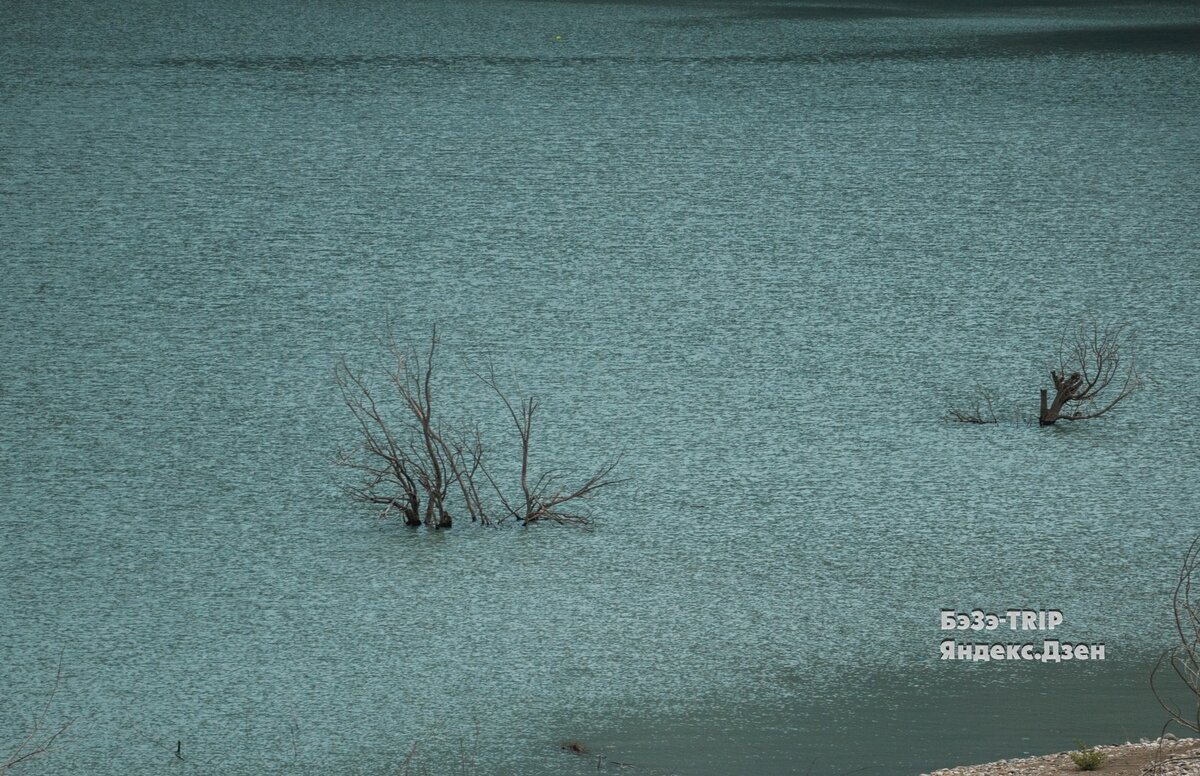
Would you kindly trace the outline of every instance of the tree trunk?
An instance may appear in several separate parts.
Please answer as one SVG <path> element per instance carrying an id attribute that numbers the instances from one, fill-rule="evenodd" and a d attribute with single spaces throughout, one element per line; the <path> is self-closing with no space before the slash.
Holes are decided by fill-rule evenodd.
<path id="1" fill-rule="evenodd" d="M 409 503 L 404 509 L 405 525 L 411 527 L 419 527 L 421 524 L 419 499 L 414 496 L 410 496 Z"/>
<path id="2" fill-rule="evenodd" d="M 1051 376 L 1056 392 L 1053 402 L 1047 408 L 1047 389 L 1041 389 L 1041 410 L 1039 418 L 1039 426 L 1053 425 L 1061 416 L 1062 411 L 1067 402 L 1081 399 L 1077 393 L 1082 383 L 1082 376 L 1078 373 L 1073 373 L 1069 376 L 1064 376 L 1052 371 Z"/>

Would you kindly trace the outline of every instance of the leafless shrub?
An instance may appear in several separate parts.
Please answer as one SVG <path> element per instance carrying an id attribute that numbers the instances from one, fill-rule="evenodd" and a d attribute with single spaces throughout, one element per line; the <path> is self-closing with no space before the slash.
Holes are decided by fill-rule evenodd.
<path id="1" fill-rule="evenodd" d="M 1197 766 L 1200 766 L 1200 753 L 1194 750 L 1180 753 L 1172 753 L 1164 746 L 1164 742 L 1161 740 L 1151 760 L 1140 769 L 1139 776 L 1178 776 L 1182 774 L 1197 773 Z"/>
<path id="2" fill-rule="evenodd" d="M 979 424 L 990 424 L 999 422 L 995 409 L 995 396 L 989 389 L 979 387 L 971 394 L 962 406 L 949 408 L 950 419 L 956 422 Z"/>
<path id="3" fill-rule="evenodd" d="M 47 717 L 62 680 L 62 657 L 60 653 L 54 684 L 40 710 L 33 716 L 29 727 L 24 736 L 0 763 L 0 775 L 6 774 L 10 769 L 47 753 L 59 737 L 73 725 L 73 719 L 47 726 Z"/>
<path id="4" fill-rule="evenodd" d="M 1102 329 L 1095 325 L 1080 324 L 1064 334 L 1060 341 L 1057 366 L 1049 370 L 1055 394 L 1050 402 L 1047 389 L 1041 389 L 1040 425 L 1052 425 L 1059 420 L 1081 420 L 1101 417 L 1143 386 L 1143 379 L 1138 370 L 1135 348 L 1135 336 L 1122 326 L 1107 326 Z"/>
<path id="5" fill-rule="evenodd" d="M 382 506 L 382 517 L 396 511 L 403 515 L 407 525 L 450 528 L 454 520 L 447 504 L 453 488 L 458 488 L 463 494 L 463 504 L 472 520 L 488 521 L 479 509 L 478 492 L 468 479 L 477 468 L 483 447 L 477 436 L 472 440 L 444 429 L 435 417 L 433 373 L 439 339 L 435 328 L 426 354 L 400 347 L 389 332 L 387 348 L 394 363 L 388 377 L 399 397 L 406 417 L 399 423 L 387 418 L 363 375 L 354 371 L 343 358 L 333 372 L 345 403 L 357 421 L 361 437 L 358 451 L 338 454 L 337 463 L 363 473 L 361 483 L 346 490 L 358 500 Z"/>
<path id="6" fill-rule="evenodd" d="M 1135 350 L 1135 336 L 1120 325 L 1100 327 L 1096 325 L 1080 324 L 1066 331 L 1060 339 L 1057 361 L 1048 368 L 1054 391 L 1052 401 L 1048 389 L 1041 389 L 1038 423 L 1043 426 L 1052 425 L 1061 420 L 1075 421 L 1098 418 L 1106 414 L 1144 385 L 1144 379 L 1139 370 Z M 995 424 L 1011 413 L 997 411 L 997 399 L 990 390 L 978 386 L 965 401 L 948 409 L 948 419 L 955 422 L 974 424 Z M 1012 412 L 1012 416 L 1032 422 L 1032 418 L 1022 412 Z"/>
<path id="7" fill-rule="evenodd" d="M 534 397 L 523 399 L 516 405 L 502 392 L 492 370 L 484 381 L 500 399 L 507 410 L 519 440 L 520 457 L 519 498 L 508 498 L 481 461 L 479 467 L 497 495 L 504 509 L 503 519 L 512 518 L 524 525 L 539 521 L 582 524 L 589 522 L 586 514 L 574 510 L 574 504 L 589 498 L 601 489 L 617 483 L 611 476 L 617 462 L 613 460 L 603 465 L 590 477 L 580 485 L 562 487 L 562 475 L 550 469 L 533 478 L 530 471 L 530 454 L 534 416 L 540 405 Z"/>
<path id="8" fill-rule="evenodd" d="M 1151 674 L 1150 683 L 1156 698 L 1174 723 L 1194 732 L 1200 733 L 1200 589 L 1193 591 L 1193 583 L 1200 585 L 1200 537 L 1196 537 L 1189 546 L 1172 595 L 1172 602 L 1177 643 L 1161 655 Z M 1155 684 L 1155 678 L 1165 666 L 1169 666 L 1186 689 L 1189 706 L 1186 710 L 1169 700 Z"/>
<path id="9" fill-rule="evenodd" d="M 482 525 L 500 525 L 512 520 L 524 526 L 543 521 L 586 525 L 591 518 L 577 506 L 601 490 L 618 482 L 612 476 L 617 460 L 606 463 L 580 484 L 564 486 L 562 473 L 550 470 L 534 475 L 531 466 L 534 420 L 540 405 L 533 396 L 515 402 L 502 391 L 493 370 L 479 379 L 499 398 L 509 415 L 519 443 L 520 475 L 514 492 L 505 488 L 486 457 L 482 436 L 477 426 L 460 428 L 443 422 L 435 410 L 434 365 L 440 340 L 435 326 L 426 352 L 401 347 L 390 333 L 386 345 L 392 364 L 388 378 L 401 406 L 399 418 L 389 415 L 362 373 L 354 371 L 343 357 L 333 373 L 344 402 L 356 420 L 361 441 L 354 450 L 338 454 L 337 463 L 360 473 L 360 482 L 345 489 L 355 499 L 382 507 L 379 515 L 402 514 L 407 525 L 449 529 L 453 524 L 451 505 Z M 487 505 L 484 493 L 494 494 L 501 507 L 494 509 Z"/>

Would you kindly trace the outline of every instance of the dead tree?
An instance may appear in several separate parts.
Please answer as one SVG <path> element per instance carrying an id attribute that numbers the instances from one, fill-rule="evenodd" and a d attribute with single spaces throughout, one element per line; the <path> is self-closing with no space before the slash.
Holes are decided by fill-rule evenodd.
<path id="1" fill-rule="evenodd" d="M 35 714 L 26 733 L 4 759 L 0 761 L 0 776 L 19 765 L 27 762 L 47 753 L 59 737 L 71 727 L 75 720 L 69 719 L 62 723 L 47 727 L 46 719 L 53 700 L 61 684 L 62 676 L 62 657 L 60 653 L 54 684 L 39 713 Z"/>
<path id="2" fill-rule="evenodd" d="M 433 370 L 439 341 L 435 327 L 426 355 L 400 347 L 390 335 L 386 344 L 393 364 L 388 376 L 401 402 L 404 422 L 388 419 L 363 375 L 354 371 L 343 357 L 333 373 L 345 403 L 356 419 L 361 440 L 356 452 L 338 453 L 337 464 L 362 472 L 361 483 L 345 488 L 357 500 L 382 506 L 381 517 L 395 511 L 403 515 L 406 525 L 451 528 L 454 521 L 447 502 L 452 489 L 460 489 L 464 506 L 472 520 L 487 519 L 478 509 L 478 493 L 468 479 L 477 468 L 483 450 L 477 435 L 473 440 L 442 428 L 434 416 Z"/>
<path id="3" fill-rule="evenodd" d="M 497 526 L 513 519 L 525 526 L 538 521 L 585 524 L 589 516 L 573 507 L 616 481 L 611 477 L 616 461 L 605 464 L 579 486 L 564 488 L 556 471 L 532 477 L 530 467 L 533 420 L 539 403 L 533 398 L 519 400 L 519 410 L 501 390 L 493 373 L 482 380 L 502 400 L 517 430 L 520 454 L 519 499 L 509 497 L 491 463 L 485 463 L 485 448 L 478 426 L 462 428 L 443 423 L 435 413 L 434 366 L 439 340 L 435 326 L 428 349 L 424 354 L 399 346 L 390 334 L 386 345 L 393 363 L 388 378 L 399 400 L 398 418 L 385 408 L 362 374 L 354 371 L 344 358 L 335 366 L 334 377 L 344 401 L 356 420 L 360 441 L 354 450 L 338 454 L 337 464 L 360 472 L 360 483 L 344 488 L 355 499 L 382 507 L 379 515 L 402 514 L 407 525 L 449 529 L 453 524 L 451 507 L 464 510 L 472 522 Z M 494 493 L 501 503 L 500 510 L 489 509 L 481 491 Z"/>
<path id="4" fill-rule="evenodd" d="M 1080 324 L 1060 340 L 1058 366 L 1049 370 L 1055 395 L 1051 402 L 1047 388 L 1040 390 L 1039 425 L 1052 425 L 1061 420 L 1075 421 L 1101 417 L 1141 387 L 1143 382 L 1137 366 L 1133 334 L 1127 335 L 1121 325 L 1102 328 Z"/>
<path id="5" fill-rule="evenodd" d="M 1200 585 L 1200 536 L 1189 546 L 1172 595 L 1175 632 L 1179 642 L 1162 654 L 1151 673 L 1150 682 L 1152 691 L 1172 721 L 1193 732 L 1200 733 L 1200 587 L 1193 591 L 1193 583 Z M 1190 709 L 1186 710 L 1168 700 L 1155 684 L 1155 677 L 1165 666 L 1169 666 L 1186 690 Z"/>
<path id="6" fill-rule="evenodd" d="M 509 499 L 486 468 L 481 467 L 483 474 L 492 486 L 504 509 L 504 518 L 512 518 L 525 525 L 540 521 L 583 524 L 588 522 L 587 514 L 573 510 L 573 504 L 592 496 L 601 489 L 617 483 L 611 476 L 617 463 L 615 459 L 603 465 L 583 483 L 572 487 L 561 486 L 562 477 L 558 472 L 548 470 L 533 478 L 530 469 L 530 455 L 534 416 L 540 405 L 534 397 L 523 399 L 515 406 L 499 387 L 493 371 L 483 380 L 501 400 L 508 412 L 519 441 L 520 472 L 519 479 L 520 499 Z"/>
<path id="7" fill-rule="evenodd" d="M 334 369 L 334 378 L 340 388 L 344 402 L 354 415 L 362 438 L 356 453 L 338 452 L 337 461 L 339 465 L 363 472 L 364 478 L 362 484 L 344 487 L 348 494 L 362 501 L 383 506 L 380 516 L 385 517 L 394 510 L 403 515 L 407 526 L 421 526 L 420 510 L 421 500 L 416 478 L 416 464 L 409 454 L 411 440 L 406 436 L 398 440 L 392 433 L 363 377 L 351 370 L 344 357 Z"/>
<path id="8" fill-rule="evenodd" d="M 957 422 L 979 424 L 993 424 L 999 422 L 994 406 L 995 398 L 991 391 L 982 387 L 976 389 L 974 393 L 969 397 L 966 404 L 950 408 L 949 413 L 950 419 Z"/>

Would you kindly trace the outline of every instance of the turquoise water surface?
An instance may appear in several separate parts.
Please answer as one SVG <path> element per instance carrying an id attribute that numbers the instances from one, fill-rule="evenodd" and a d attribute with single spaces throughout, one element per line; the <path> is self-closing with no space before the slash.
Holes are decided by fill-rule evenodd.
<path id="1" fill-rule="evenodd" d="M 1200 530 L 1200 191 L 1200 19 L 1191 5 L 902 2 L 887 6 L 766 2 L 263 2 L 46 4 L 6 0 L 0 21 L 0 759 L 16 742 L 63 672 L 46 721 L 77 719 L 46 756 L 13 773 L 396 774 L 412 746 L 427 773 L 585 774 L 599 763 L 559 751 L 569 738 L 639 774 L 891 774 L 1156 735 L 1165 719 L 1146 682 L 1154 655 L 1170 642 L 1170 591 L 1187 542 Z M 421 344 L 435 321 L 443 334 L 442 406 L 504 433 L 496 404 L 469 371 L 493 363 L 505 384 L 543 401 L 535 463 L 589 467 L 620 452 L 623 484 L 594 503 L 595 528 L 407 530 L 346 499 L 332 458 L 356 433 L 331 376 L 337 358 L 382 370 L 377 341 L 390 319 L 402 340 Z M 1079 320 L 1122 321 L 1136 329 L 1148 388 L 1103 421 L 1044 429 L 1018 420 L 982 427 L 946 423 L 946 407 L 983 383 L 1009 408 L 1032 414 L 1062 327 Z M 940 608 L 1060 608 L 1063 640 L 1106 643 L 1104 663 L 1045 665 L 938 661 Z"/>

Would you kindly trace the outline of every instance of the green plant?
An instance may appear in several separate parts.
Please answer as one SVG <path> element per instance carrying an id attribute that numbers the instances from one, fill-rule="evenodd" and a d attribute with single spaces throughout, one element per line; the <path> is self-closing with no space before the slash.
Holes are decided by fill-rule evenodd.
<path id="1" fill-rule="evenodd" d="M 1078 750 L 1069 753 L 1071 759 L 1080 771 L 1089 771 L 1098 770 L 1105 760 L 1105 755 L 1094 748 L 1085 746 L 1082 741 L 1077 740 L 1076 743 Z"/>

